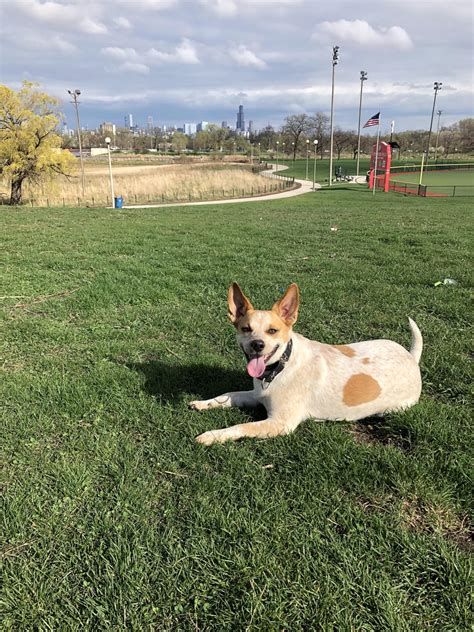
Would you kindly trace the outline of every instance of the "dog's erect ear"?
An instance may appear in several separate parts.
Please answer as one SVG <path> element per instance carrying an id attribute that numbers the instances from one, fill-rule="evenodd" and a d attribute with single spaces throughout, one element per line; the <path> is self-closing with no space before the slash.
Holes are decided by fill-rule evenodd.
<path id="1" fill-rule="evenodd" d="M 228 313 L 230 320 L 234 323 L 248 311 L 253 309 L 253 306 L 241 290 L 238 284 L 234 282 L 229 288 L 228 293 Z"/>
<path id="2" fill-rule="evenodd" d="M 272 310 L 277 312 L 280 317 L 287 325 L 292 326 L 296 323 L 298 315 L 298 311 L 300 299 L 298 286 L 293 282 L 288 288 L 284 296 L 277 302 L 273 305 Z"/>

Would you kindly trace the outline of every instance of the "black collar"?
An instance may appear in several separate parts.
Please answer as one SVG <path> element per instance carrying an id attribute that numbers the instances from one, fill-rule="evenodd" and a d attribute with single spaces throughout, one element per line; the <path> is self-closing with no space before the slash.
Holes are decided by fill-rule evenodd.
<path id="1" fill-rule="evenodd" d="M 262 387 L 264 388 L 270 384 L 274 379 L 284 368 L 291 355 L 292 349 L 292 339 L 290 338 L 285 350 L 282 355 L 278 361 L 272 364 L 267 366 L 264 373 L 258 379 L 262 381 Z"/>

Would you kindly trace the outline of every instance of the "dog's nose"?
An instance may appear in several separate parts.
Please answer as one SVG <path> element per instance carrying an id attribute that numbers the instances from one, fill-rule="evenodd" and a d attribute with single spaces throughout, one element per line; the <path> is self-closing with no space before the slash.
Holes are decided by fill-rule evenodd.
<path id="1" fill-rule="evenodd" d="M 263 349 L 265 345 L 264 341 L 260 340 L 255 340 L 251 342 L 251 346 L 254 351 L 257 352 L 261 352 Z"/>

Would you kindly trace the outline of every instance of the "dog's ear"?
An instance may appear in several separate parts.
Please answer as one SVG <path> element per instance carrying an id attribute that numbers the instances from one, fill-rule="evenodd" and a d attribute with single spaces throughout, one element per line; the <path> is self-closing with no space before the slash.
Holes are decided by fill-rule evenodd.
<path id="1" fill-rule="evenodd" d="M 253 309 L 253 306 L 241 290 L 238 284 L 234 282 L 229 288 L 228 293 L 228 313 L 230 320 L 234 323 L 248 311 Z"/>
<path id="2" fill-rule="evenodd" d="M 277 302 L 273 305 L 272 310 L 277 312 L 281 319 L 289 326 L 293 326 L 297 321 L 300 298 L 298 284 L 292 283 L 288 288 L 284 296 Z"/>

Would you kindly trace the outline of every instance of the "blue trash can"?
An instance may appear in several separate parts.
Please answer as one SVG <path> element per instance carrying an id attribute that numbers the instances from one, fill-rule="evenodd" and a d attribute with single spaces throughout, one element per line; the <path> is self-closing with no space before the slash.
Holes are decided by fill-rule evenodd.
<path id="1" fill-rule="evenodd" d="M 115 205 L 114 203 L 115 208 L 122 208 L 123 206 L 123 197 L 121 196 L 117 197 L 115 197 L 114 199 Z"/>

